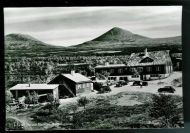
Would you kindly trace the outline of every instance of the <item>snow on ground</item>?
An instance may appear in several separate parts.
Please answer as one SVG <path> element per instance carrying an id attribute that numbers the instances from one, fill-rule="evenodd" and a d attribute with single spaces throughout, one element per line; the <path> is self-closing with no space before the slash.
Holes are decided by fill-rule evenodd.
<path id="1" fill-rule="evenodd" d="M 143 86 L 142 88 L 139 86 L 131 86 L 131 83 L 130 83 L 127 85 L 120 87 L 115 87 L 115 85 L 110 86 L 111 90 L 111 92 L 107 93 L 99 94 L 95 91 L 88 94 L 81 94 L 76 97 L 73 98 L 61 99 L 60 98 L 61 106 L 63 106 L 70 103 L 76 103 L 79 98 L 83 96 L 87 97 L 88 98 L 95 98 L 99 96 L 109 96 L 117 94 L 121 92 L 145 92 L 149 93 L 158 94 L 158 89 L 165 86 L 172 86 L 172 81 L 175 79 L 182 77 L 182 72 L 174 72 L 167 78 L 158 80 L 146 81 L 148 82 L 148 86 Z M 167 94 L 183 96 L 182 91 L 182 87 L 174 87 L 174 88 L 176 91 L 172 94 L 173 93 L 169 93 Z M 123 99 L 118 99 L 118 104 L 122 104 L 123 103 L 119 101 L 125 101 L 128 99 L 125 97 L 121 98 Z M 133 101 L 132 103 L 141 104 L 136 102 L 138 101 Z M 160 84 L 158 83 L 161 82 Z"/>

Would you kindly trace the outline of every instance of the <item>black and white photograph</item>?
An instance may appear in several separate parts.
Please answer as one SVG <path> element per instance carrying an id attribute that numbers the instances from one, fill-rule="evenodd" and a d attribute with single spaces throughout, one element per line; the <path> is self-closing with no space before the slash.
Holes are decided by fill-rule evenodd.
<path id="1" fill-rule="evenodd" d="M 44 130 L 77 130 L 144 129 L 163 129 L 184 128 L 183 100 L 182 59 L 182 6 L 99 6 L 84 7 L 8 7 L 4 8 L 4 38 L 5 42 L 4 46 L 5 90 L 6 120 L 5 125 L 6 131 L 23 130 L 27 131 Z"/>

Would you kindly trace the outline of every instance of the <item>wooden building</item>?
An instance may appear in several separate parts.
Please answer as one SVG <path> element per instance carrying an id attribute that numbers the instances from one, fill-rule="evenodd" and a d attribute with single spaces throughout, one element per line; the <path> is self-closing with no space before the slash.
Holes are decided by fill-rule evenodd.
<path id="1" fill-rule="evenodd" d="M 53 94 L 54 99 L 59 99 L 59 95 L 58 88 L 59 85 L 53 84 L 18 84 L 16 85 L 11 88 L 10 89 L 11 93 L 12 93 L 14 98 L 17 99 L 21 97 L 29 95 L 28 94 L 29 91 L 30 95 L 34 90 L 39 96 L 46 95 L 49 93 Z"/>
<path id="2" fill-rule="evenodd" d="M 123 80 L 127 79 L 127 73 L 126 69 L 127 71 L 127 66 L 124 64 L 113 64 L 105 63 L 105 65 L 99 65 L 95 67 L 95 73 L 99 73 L 103 74 L 104 72 L 108 72 L 109 74 L 109 75 L 108 79 L 111 80 Z"/>
<path id="3" fill-rule="evenodd" d="M 154 51 L 148 52 L 146 48 L 145 51 L 140 53 L 132 53 L 130 57 L 127 62 L 127 71 L 128 79 L 131 80 L 135 79 L 146 80 L 150 80 L 164 78 L 168 77 L 173 71 L 173 67 L 171 59 L 169 54 L 169 50 L 161 51 Z"/>
<path id="4" fill-rule="evenodd" d="M 140 53 L 132 53 L 128 59 L 126 59 L 127 64 L 111 64 L 107 63 L 104 65 L 99 65 L 95 67 L 95 73 L 100 73 L 109 72 L 109 80 L 130 80 L 128 81 L 135 80 L 151 80 L 165 78 L 169 76 L 173 71 L 173 67 L 171 59 L 168 50 L 162 51 L 154 51 L 148 52 L 146 48 L 145 51 Z"/>
<path id="5" fill-rule="evenodd" d="M 79 73 L 75 73 L 74 71 L 71 71 L 71 74 L 60 74 L 51 80 L 48 84 L 59 84 L 58 91 L 59 89 L 59 97 L 62 98 L 66 96 L 73 97 L 77 95 L 77 94 L 84 93 L 88 93 L 92 91 L 93 89 L 93 85 L 92 81 L 88 78 L 84 76 Z"/>

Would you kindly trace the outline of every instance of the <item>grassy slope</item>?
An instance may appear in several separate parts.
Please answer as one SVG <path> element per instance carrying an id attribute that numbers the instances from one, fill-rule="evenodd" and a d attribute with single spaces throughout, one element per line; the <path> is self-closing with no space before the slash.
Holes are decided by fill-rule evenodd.
<path id="1" fill-rule="evenodd" d="M 67 128 L 76 129 L 114 129 L 137 128 L 159 128 L 154 125 L 148 122 L 156 120 L 148 116 L 148 112 L 147 112 L 150 106 L 152 94 L 148 93 L 144 93 L 132 92 L 130 93 L 119 93 L 115 95 L 109 96 L 100 96 L 96 98 L 93 98 L 89 99 L 90 101 L 87 105 L 85 111 L 83 107 L 78 107 L 78 108 L 75 114 L 70 113 L 66 114 L 66 110 L 70 109 L 69 107 L 72 103 L 69 104 L 64 106 L 63 108 L 60 108 L 58 112 L 55 109 L 52 113 L 45 115 L 41 116 L 41 115 L 33 115 L 32 118 L 36 118 L 36 116 L 38 116 L 38 121 L 42 121 L 40 122 L 48 125 L 46 129 L 63 129 Z M 139 104 L 131 106 L 121 106 L 116 103 L 112 102 L 126 96 L 133 96 L 128 100 L 134 100 L 139 101 L 143 104 Z M 172 96 L 175 101 L 176 104 L 182 103 L 182 97 L 173 95 L 175 96 Z M 63 115 L 69 116 L 73 116 L 74 120 L 75 121 L 66 120 L 66 117 Z M 182 115 L 182 106 L 178 106 L 179 111 L 178 112 Z M 56 126 L 47 123 L 60 123 Z"/>

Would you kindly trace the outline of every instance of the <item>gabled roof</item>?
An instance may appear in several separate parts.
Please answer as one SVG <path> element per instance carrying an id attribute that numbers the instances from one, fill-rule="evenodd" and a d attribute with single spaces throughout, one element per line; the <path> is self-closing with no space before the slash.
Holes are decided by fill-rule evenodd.
<path id="1" fill-rule="evenodd" d="M 148 52 L 148 54 L 149 55 L 145 56 L 144 52 L 138 53 L 132 53 L 127 63 L 128 66 L 142 66 L 155 65 L 159 65 L 164 64 L 171 63 L 171 59 L 169 53 L 169 51 L 167 50 L 163 51 L 156 51 Z M 149 62 L 143 62 L 143 61 L 145 58 L 149 58 L 153 60 L 151 63 L 151 61 Z"/>
<path id="2" fill-rule="evenodd" d="M 62 74 L 62 75 L 71 80 L 77 83 L 82 82 L 90 82 L 92 81 L 88 78 L 79 73 L 76 73 L 72 74 Z"/>
<path id="3" fill-rule="evenodd" d="M 12 90 L 48 90 L 52 89 L 52 90 L 58 87 L 60 85 L 56 84 L 29 84 L 31 85 L 27 84 L 18 84 L 9 89 Z"/>
<path id="4" fill-rule="evenodd" d="M 123 64 L 111 64 L 107 65 L 99 65 L 94 68 L 108 68 L 121 67 L 125 67 L 127 65 Z"/>

